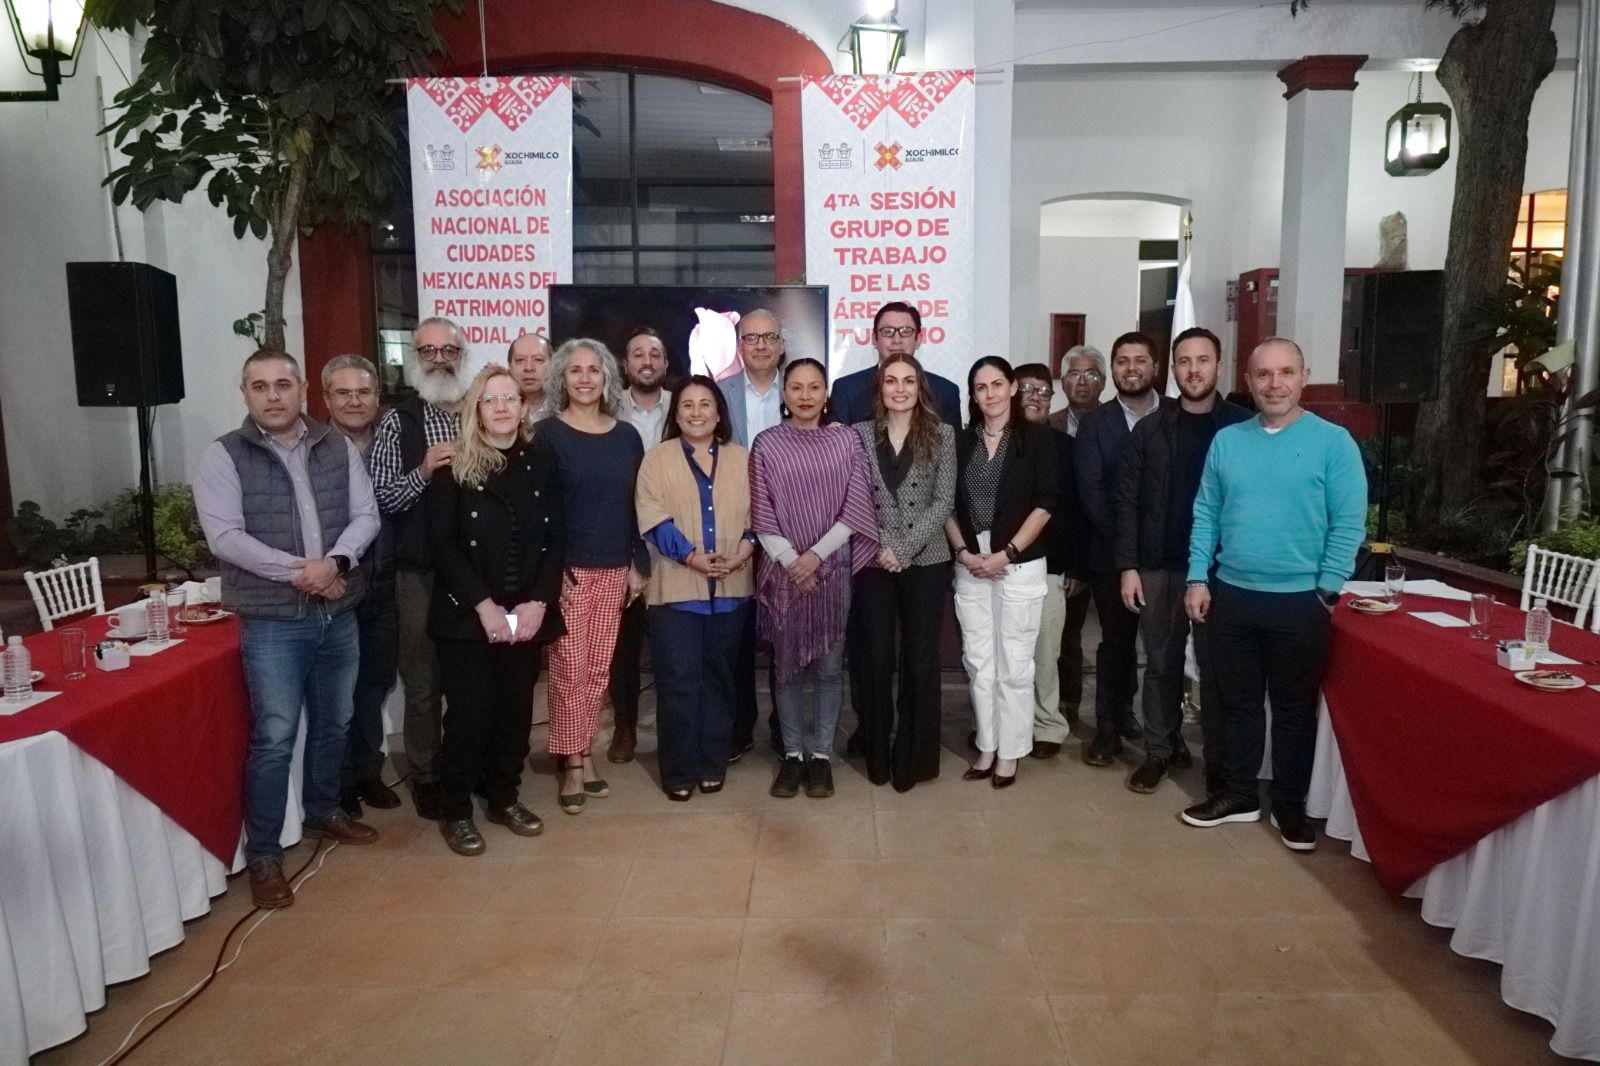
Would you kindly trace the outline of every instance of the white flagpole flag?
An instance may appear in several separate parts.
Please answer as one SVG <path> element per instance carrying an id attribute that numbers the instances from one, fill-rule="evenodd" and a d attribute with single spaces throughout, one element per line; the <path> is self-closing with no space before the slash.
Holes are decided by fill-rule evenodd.
<path id="1" fill-rule="evenodd" d="M 1190 269 L 1192 254 L 1184 257 L 1179 273 L 1175 296 L 1171 334 L 1175 338 L 1182 332 L 1197 325 L 1190 285 Z M 1177 398 L 1180 394 L 1176 371 L 1169 354 L 1168 382 L 1166 388 L 1166 397 Z"/>

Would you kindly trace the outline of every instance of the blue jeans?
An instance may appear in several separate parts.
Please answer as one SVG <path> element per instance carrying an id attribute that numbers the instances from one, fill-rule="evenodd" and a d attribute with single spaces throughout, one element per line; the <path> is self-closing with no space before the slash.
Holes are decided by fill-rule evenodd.
<path id="1" fill-rule="evenodd" d="M 841 637 L 824 655 L 807 666 L 786 684 L 780 684 L 776 691 L 776 706 L 785 754 L 804 753 L 805 707 L 805 683 L 810 679 L 814 688 L 812 727 L 813 738 L 812 751 L 815 755 L 831 755 L 842 703 L 842 668 L 846 637 Z"/>
<path id="2" fill-rule="evenodd" d="M 241 652 L 252 709 L 252 729 L 246 763 L 245 861 L 281 858 L 281 838 L 287 800 L 291 761 L 303 704 L 307 715 L 307 737 L 304 752 L 302 805 L 307 819 L 326 818 L 337 809 L 347 732 L 352 717 L 353 691 L 358 668 L 359 642 L 355 611 L 330 616 L 325 607 L 315 605 L 302 619 L 286 620 L 241 617 Z"/>
<path id="3" fill-rule="evenodd" d="M 649 607 L 648 620 L 658 697 L 658 762 L 663 788 L 670 791 L 694 787 L 698 781 L 721 781 L 725 776 L 737 703 L 737 659 L 751 605 L 747 601 L 730 613 L 706 615 L 666 606 Z"/>

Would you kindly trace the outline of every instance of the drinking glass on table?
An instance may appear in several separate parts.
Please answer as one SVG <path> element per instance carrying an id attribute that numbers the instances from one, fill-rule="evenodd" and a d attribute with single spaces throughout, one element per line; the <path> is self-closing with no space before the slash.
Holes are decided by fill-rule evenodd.
<path id="1" fill-rule="evenodd" d="M 1405 569 L 1403 565 L 1397 564 L 1388 564 L 1385 569 L 1385 597 L 1387 601 L 1398 604 L 1401 600 L 1405 582 Z"/>
<path id="2" fill-rule="evenodd" d="M 167 592 L 167 596 L 170 618 L 169 633 L 174 636 L 184 635 L 188 628 L 183 621 L 183 612 L 187 605 L 187 593 L 182 589 Z"/>
<path id="3" fill-rule="evenodd" d="M 86 675 L 87 662 L 86 655 L 86 635 L 84 629 L 77 627 L 65 627 L 57 631 L 60 633 L 63 674 L 64 678 L 70 680 L 83 679 Z"/>
<path id="4" fill-rule="evenodd" d="M 1469 623 L 1471 624 L 1470 637 L 1476 640 L 1490 640 L 1494 602 L 1491 596 L 1486 594 L 1474 594 L 1471 599 Z"/>

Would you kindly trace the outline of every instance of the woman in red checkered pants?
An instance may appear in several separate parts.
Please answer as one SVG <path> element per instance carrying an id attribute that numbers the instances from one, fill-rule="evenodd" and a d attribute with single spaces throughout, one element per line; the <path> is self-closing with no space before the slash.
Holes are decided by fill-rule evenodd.
<path id="1" fill-rule="evenodd" d="M 610 680 L 609 674 L 622 609 L 642 593 L 649 570 L 648 556 L 638 529 L 634 500 L 635 478 L 645 450 L 636 429 L 615 417 L 621 402 L 622 381 L 616 360 L 603 342 L 580 338 L 563 344 L 549 361 L 544 418 L 536 427 L 535 443 L 555 460 L 567 515 L 567 568 L 560 601 L 567 632 L 552 645 L 550 655 L 549 748 L 563 769 L 557 798 L 564 813 L 581 813 L 587 797 L 606 797 L 610 790 L 593 765 L 591 745 Z"/>

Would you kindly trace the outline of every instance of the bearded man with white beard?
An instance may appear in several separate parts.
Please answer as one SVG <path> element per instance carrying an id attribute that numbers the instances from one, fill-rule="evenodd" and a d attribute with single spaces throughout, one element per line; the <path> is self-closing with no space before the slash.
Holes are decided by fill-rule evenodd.
<path id="1" fill-rule="evenodd" d="M 459 328 L 447 318 L 428 318 L 418 325 L 405 367 L 407 381 L 417 394 L 392 403 L 377 427 L 370 455 L 370 472 L 384 524 L 392 526 L 397 562 L 396 590 L 399 630 L 399 672 L 404 688 L 404 745 L 411 776 L 413 800 L 419 817 L 436 821 L 441 815 L 434 772 L 441 741 L 442 700 L 434 643 L 426 628 L 434 579 L 428 548 L 428 531 L 420 500 L 434 470 L 451 463 L 459 427 L 460 406 L 472 379 L 464 369 L 465 344 Z"/>

